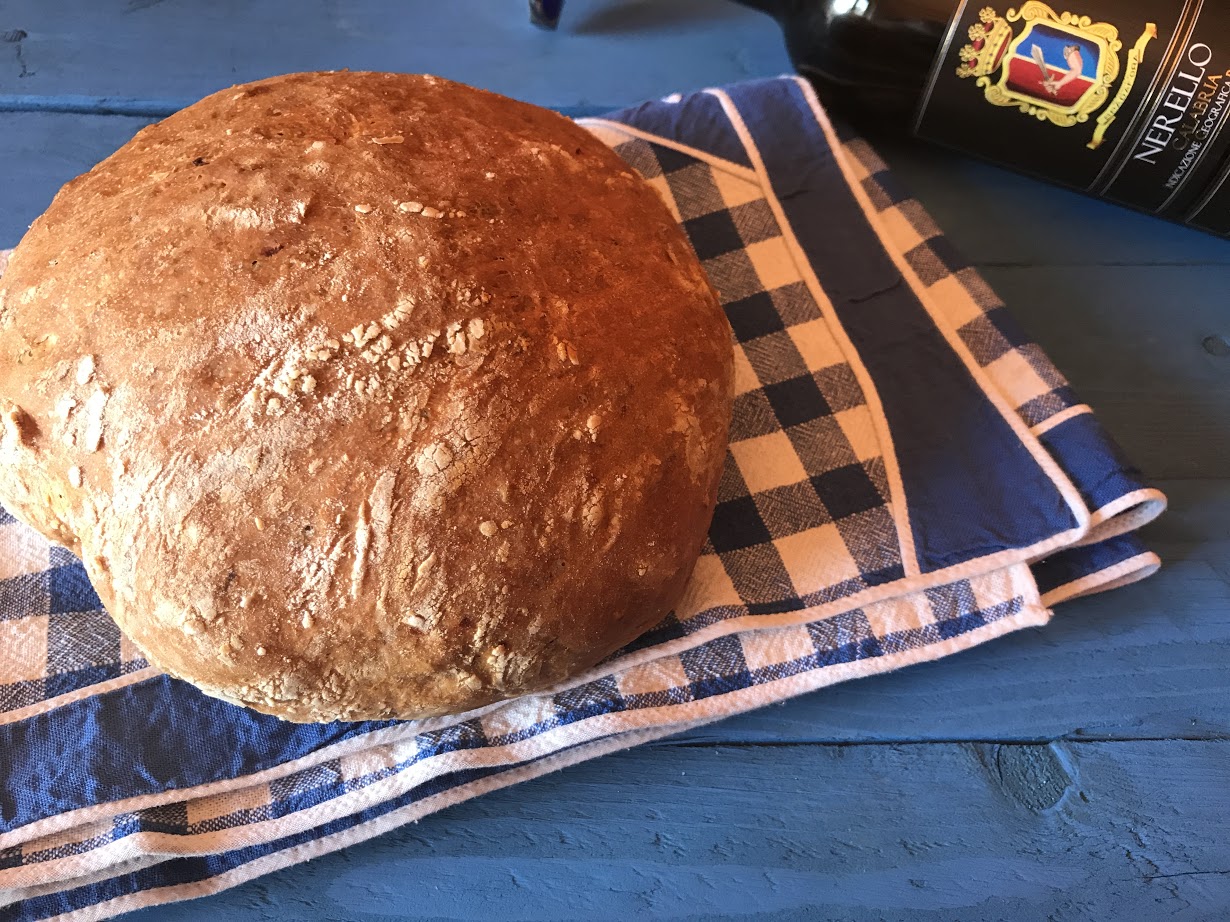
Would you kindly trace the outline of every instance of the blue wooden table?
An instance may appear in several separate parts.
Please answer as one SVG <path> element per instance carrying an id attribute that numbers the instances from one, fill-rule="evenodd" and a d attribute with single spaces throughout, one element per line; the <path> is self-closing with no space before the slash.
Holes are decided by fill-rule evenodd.
<path id="1" fill-rule="evenodd" d="M 571 769 L 460 805 L 376 840 L 197 902 L 134 914 L 142 922 L 291 920 L 740 918 L 881 920 L 1222 919 L 1230 916 L 1230 434 L 1230 245 L 931 150 L 895 143 L 883 152 L 1140 465 L 1170 494 L 1173 510 L 1146 534 L 1167 568 L 1145 584 L 1063 607 L 1052 624 L 943 661 L 837 688 Z M 434 72 L 549 106 L 603 109 L 674 91 L 782 72 L 789 67 L 772 23 L 722 0 L 573 0 L 559 34 L 531 30 L 520 2 L 454 4 L 421 0 L 227 0 L 4 0 L 0 5 L 0 246 L 12 246 L 62 183 L 114 150 L 151 119 L 223 86 L 280 72 L 341 67 Z"/>

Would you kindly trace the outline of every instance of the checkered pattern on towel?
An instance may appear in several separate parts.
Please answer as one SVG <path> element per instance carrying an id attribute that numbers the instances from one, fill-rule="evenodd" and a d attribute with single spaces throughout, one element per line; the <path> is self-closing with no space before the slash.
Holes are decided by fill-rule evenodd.
<path id="1" fill-rule="evenodd" d="M 1129 532 L 1161 510 L 1165 499 L 1138 480 L 1038 348 L 1024 339 L 977 274 L 963 265 L 918 204 L 903 195 L 873 151 L 856 138 L 835 135 L 805 87 L 790 79 L 651 104 L 587 126 L 657 188 L 683 225 L 724 303 L 736 342 L 737 394 L 730 450 L 708 543 L 678 611 L 627 649 L 569 685 L 458 717 L 416 722 L 294 726 L 211 699 L 150 669 L 102 611 L 79 562 L 0 511 L 0 748 L 11 756 L 0 769 L 0 899 L 18 919 L 97 918 L 136 907 L 200 895 L 362 839 L 461 800 L 585 759 L 838 682 L 937 658 L 1023 627 L 1045 624 L 1052 603 L 1145 576 L 1158 564 Z M 1019 540 L 997 506 L 935 510 L 920 491 L 904 491 L 920 459 L 887 421 L 899 396 L 846 334 L 839 297 L 848 280 L 829 279 L 803 257 L 820 240 L 804 239 L 755 138 L 749 107 L 790 106 L 817 160 L 827 156 L 842 168 L 807 178 L 856 209 L 882 252 L 863 288 L 912 291 L 922 318 L 951 337 L 950 374 L 985 407 L 1013 419 L 990 448 L 1032 468 L 1052 519 Z M 958 520 L 979 535 L 974 545 L 942 542 Z M 934 406 L 935 431 L 959 431 L 959 423 Z M 966 441 L 947 449 L 965 456 L 979 448 Z"/>
<path id="2" fill-rule="evenodd" d="M 937 304 L 976 360 L 1012 400 L 1013 407 L 1030 426 L 1037 426 L 1079 403 L 1067 381 L 1037 345 L 1029 341 L 1002 301 L 946 238 L 922 206 L 906 194 L 875 150 L 858 137 L 846 136 L 844 144 L 852 168 L 867 195 L 884 220 L 888 234 L 925 286 L 935 295 Z"/>
<path id="3" fill-rule="evenodd" d="M 96 597 L 79 560 L 61 547 L 52 546 L 0 508 L 0 714 L 16 710 L 144 668 L 146 664 L 138 651 L 121 634 Z"/>

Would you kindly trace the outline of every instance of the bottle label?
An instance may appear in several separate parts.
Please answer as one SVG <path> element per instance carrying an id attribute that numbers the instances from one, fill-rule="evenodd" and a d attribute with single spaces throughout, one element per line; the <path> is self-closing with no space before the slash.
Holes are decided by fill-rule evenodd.
<path id="1" fill-rule="evenodd" d="M 1230 7 L 1221 0 L 1085 0 L 1073 8 L 1029 0 L 1016 8 L 964 1 L 952 21 L 926 88 L 915 127 L 920 136 L 1113 201 L 1221 233 L 1230 233 L 1230 175 L 1226 163 L 1230 140 Z"/>

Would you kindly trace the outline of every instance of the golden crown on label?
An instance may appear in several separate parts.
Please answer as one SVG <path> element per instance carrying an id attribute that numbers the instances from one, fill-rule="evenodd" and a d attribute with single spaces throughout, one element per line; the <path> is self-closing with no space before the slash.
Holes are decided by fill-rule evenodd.
<path id="1" fill-rule="evenodd" d="M 986 76 L 994 71 L 999 64 L 1008 45 L 1013 36 L 1012 27 L 989 6 L 981 10 L 979 15 L 980 21 L 969 28 L 970 43 L 963 46 L 960 51 L 959 56 L 962 63 L 957 69 L 957 75 L 962 78 Z"/>

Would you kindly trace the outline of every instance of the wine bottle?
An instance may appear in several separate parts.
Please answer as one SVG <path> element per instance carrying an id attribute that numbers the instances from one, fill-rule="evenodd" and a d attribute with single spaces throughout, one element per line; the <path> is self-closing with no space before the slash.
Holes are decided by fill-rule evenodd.
<path id="1" fill-rule="evenodd" d="M 773 16 L 780 23 L 793 64 L 813 84 L 829 109 L 859 124 L 902 130 L 1052 182 L 1223 236 L 1230 236 L 1230 5 L 1216 0 L 1015 0 L 1013 5 L 987 0 L 739 0 Z"/>

